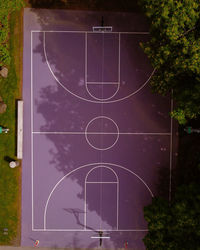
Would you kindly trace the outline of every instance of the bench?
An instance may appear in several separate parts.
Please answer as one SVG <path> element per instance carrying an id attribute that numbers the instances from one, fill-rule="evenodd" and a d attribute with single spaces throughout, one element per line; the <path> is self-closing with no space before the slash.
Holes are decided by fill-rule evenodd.
<path id="1" fill-rule="evenodd" d="M 22 159 L 23 155 L 23 101 L 21 100 L 20 99 L 17 103 L 17 157 L 18 159 Z"/>

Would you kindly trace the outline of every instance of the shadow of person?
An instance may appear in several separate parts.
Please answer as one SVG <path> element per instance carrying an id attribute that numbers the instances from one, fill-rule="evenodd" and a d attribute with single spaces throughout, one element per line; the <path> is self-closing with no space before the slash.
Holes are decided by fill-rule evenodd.
<path id="1" fill-rule="evenodd" d="M 15 161 L 15 159 L 14 159 L 9 156 L 5 156 L 4 159 L 6 162 L 10 163 L 11 161 Z"/>
<path id="2" fill-rule="evenodd" d="M 86 213 L 82 210 L 77 208 L 63 208 L 63 210 L 69 213 L 73 214 L 76 220 L 77 225 L 79 225 L 86 229 L 96 232 L 99 232 L 97 231 L 93 228 L 83 224 L 80 220 L 79 216 L 81 215 L 79 214 L 83 214 Z"/>
<path id="3" fill-rule="evenodd" d="M 98 235 L 94 237 L 99 239 L 99 245 L 101 248 L 103 241 L 104 236 L 108 235 L 109 234 L 102 232 L 104 231 L 94 229 L 94 228 L 88 226 L 83 224 L 82 222 L 81 224 L 80 217 L 79 219 L 80 214 L 84 214 L 85 212 L 83 210 L 76 208 L 63 208 L 63 210 L 69 213 L 73 214 L 76 220 L 77 225 L 79 225 L 83 227 L 88 230 L 90 230 L 96 233 Z"/>

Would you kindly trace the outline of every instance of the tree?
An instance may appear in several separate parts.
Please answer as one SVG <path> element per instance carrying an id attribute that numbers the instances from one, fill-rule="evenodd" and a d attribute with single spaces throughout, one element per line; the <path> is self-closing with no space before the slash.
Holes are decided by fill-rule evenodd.
<path id="1" fill-rule="evenodd" d="M 8 23 L 9 14 L 14 11 L 19 9 L 24 6 L 24 1 L 22 0 L 3 0 L 1 1 L 0 2 L 0 66 L 7 65 L 9 65 L 10 61 L 9 46 L 8 47 L 9 28 L 9 21 Z"/>
<path id="2" fill-rule="evenodd" d="M 187 119 L 197 118 L 200 114 L 200 0 L 162 0 L 158 1 L 152 0 L 140 0 L 140 3 L 151 24 L 150 28 L 151 40 L 145 44 L 140 44 L 148 56 L 154 68 L 156 68 L 156 72 L 151 81 L 152 87 L 154 91 L 164 95 L 173 90 L 173 97 L 176 102 L 176 108 L 171 115 L 178 120 L 180 124 L 184 124 Z"/>
<path id="3" fill-rule="evenodd" d="M 148 227 L 149 231 L 143 240 L 146 246 L 147 250 L 199 250 L 200 248 L 200 205 L 200 185 L 196 183 L 181 186 L 177 191 L 175 198 L 170 205 L 167 201 L 161 198 L 154 198 L 152 204 L 144 208 L 144 216 L 148 223 Z"/>

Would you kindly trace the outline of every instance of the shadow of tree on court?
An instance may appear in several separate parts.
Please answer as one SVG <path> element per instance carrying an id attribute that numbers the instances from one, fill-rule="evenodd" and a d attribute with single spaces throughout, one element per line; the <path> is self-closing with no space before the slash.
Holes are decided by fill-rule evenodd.
<path id="1" fill-rule="evenodd" d="M 177 161 L 179 153 L 178 150 L 179 139 L 178 126 L 179 126 L 177 122 L 173 120 L 172 129 L 172 146 L 170 142 L 169 147 L 169 151 L 171 150 L 173 151 L 171 153 L 169 152 L 169 161 L 167 164 L 160 166 L 157 172 L 158 180 L 156 183 L 157 191 L 157 192 L 156 196 L 161 197 L 167 200 L 168 201 L 173 198 L 177 184 L 176 172 L 177 166 Z M 170 136 L 169 139 L 171 140 Z"/>
<path id="2" fill-rule="evenodd" d="M 85 226 L 81 221 L 79 217 L 81 213 L 82 214 L 86 213 L 82 210 L 77 208 L 64 208 L 62 209 L 68 213 L 73 214 L 74 217 L 76 221 L 76 224 L 82 226 L 84 228 Z M 96 233 L 98 233 L 100 232 L 91 227 L 86 225 L 86 229 L 90 230 Z"/>
<path id="3" fill-rule="evenodd" d="M 157 188 L 156 187 L 157 193 L 156 197 L 157 196 L 164 198 L 167 200 L 169 200 L 169 194 L 170 178 L 170 169 L 168 163 L 167 165 L 159 167 L 158 172 L 158 180 L 156 184 Z"/>
<path id="4" fill-rule="evenodd" d="M 53 9 L 57 8 L 64 9 L 68 9 L 73 10 L 71 9 L 80 10 L 84 10 L 103 11 L 113 11 L 134 12 L 141 12 L 141 9 L 138 4 L 138 0 L 131 1 L 129 0 L 77 0 L 29 0 L 29 4 L 34 8 L 49 8 Z"/>
<path id="5" fill-rule="evenodd" d="M 185 126 L 179 126 L 177 122 L 174 120 L 173 125 L 174 134 L 173 132 L 173 146 L 172 159 L 171 182 L 171 199 L 173 200 L 176 190 L 179 186 L 184 185 L 188 185 L 192 182 L 198 182 L 200 177 L 199 174 L 199 170 L 197 166 L 200 158 L 200 153 L 199 135 L 195 134 L 187 134 L 184 130 Z M 157 187 L 158 193 L 157 195 L 169 200 L 169 184 L 170 174 L 169 165 L 161 167 L 158 172 L 159 179 L 157 183 Z M 199 127 L 200 121 L 195 120 L 193 125 L 193 121 L 186 125 L 198 128 Z M 174 132 L 178 131 L 178 133 Z"/>
<path id="6" fill-rule="evenodd" d="M 37 112 L 42 115 L 46 123 L 40 127 L 41 131 L 64 131 L 68 128 L 72 128 L 80 132 L 80 128 L 84 128 L 86 124 L 80 112 L 82 103 L 76 100 L 72 101 L 72 98 L 68 99 L 68 96 L 60 86 L 53 88 L 50 85 L 41 89 L 40 94 L 40 100 L 36 102 Z M 60 134 L 59 139 L 55 139 L 55 136 L 51 135 L 45 135 L 55 146 L 58 152 L 52 151 L 50 152 L 52 156 L 51 162 L 54 167 L 64 175 L 68 173 L 80 164 L 77 154 L 73 149 L 73 142 L 74 138 L 66 140 L 66 136 Z M 60 20 L 64 16 L 63 28 L 65 29 L 65 23 L 70 21 L 65 19 L 64 13 L 55 12 L 48 16 L 48 10 L 44 10 L 47 12 L 39 11 L 40 12 L 35 11 L 38 19 L 41 26 L 41 30 L 47 30 L 54 29 L 55 26 L 52 20 Z M 56 61 L 54 56 L 47 51 L 49 63 L 55 67 L 55 74 L 58 79 L 67 78 L 71 81 L 75 81 L 66 74 L 64 65 L 60 59 Z M 45 61 L 43 42 L 43 34 L 40 32 L 39 38 L 40 42 L 34 50 L 34 53 L 39 53 L 41 56 L 44 63 Z M 121 241 L 121 233 L 113 235 L 115 241 L 115 245 L 124 245 Z M 78 236 L 76 235 L 73 240 L 73 245 L 76 247 L 81 247 L 82 243 L 78 241 Z M 141 233 L 136 233 L 135 248 L 136 249 L 137 242 L 141 240 Z M 81 186 L 84 187 L 84 179 L 80 177 L 76 179 Z M 87 25 L 95 22 L 90 15 L 87 19 Z M 133 235 L 130 233 L 124 233 L 124 238 L 131 239 Z M 88 205 L 90 210 L 94 210 L 98 213 L 94 205 L 89 203 Z M 96 243 L 92 243 L 89 247 L 96 247 Z M 96 22 L 99 23 L 101 15 L 100 13 Z M 83 199 L 83 190 L 79 197 Z M 60 58 L 63 56 L 61 52 Z M 86 17 L 82 16 L 83 20 Z M 84 92 L 81 93 L 84 97 Z M 81 147 L 79 153 L 81 153 Z M 92 158 L 90 160 L 92 163 Z M 66 119 L 62 118 L 66 117 Z"/>
<path id="7" fill-rule="evenodd" d="M 45 120 L 45 124 L 40 126 L 40 131 L 46 132 L 65 131 L 80 131 L 85 128 L 87 119 L 85 119 L 80 112 L 81 108 L 81 103 L 77 102 L 76 98 L 66 98 L 68 97 L 61 87 L 55 88 L 51 86 L 46 86 L 48 87 L 41 88 L 40 93 L 39 99 L 34 101 L 37 108 L 37 113 L 41 114 Z M 84 133 L 81 135 L 66 135 L 61 133 L 61 134 L 55 136 L 54 134 L 46 134 L 45 137 L 49 139 L 54 145 L 56 150 L 52 148 L 49 152 L 51 156 L 49 163 L 50 167 L 54 167 L 65 176 L 73 170 L 87 163 L 91 163 L 96 162 L 96 153 L 91 154 L 85 151 L 84 144 L 88 146 L 85 140 Z M 84 199 L 85 174 L 83 177 L 82 172 L 70 176 L 70 179 L 74 180 L 75 179 L 82 188 L 80 193 L 78 193 L 78 199 Z M 94 211 L 99 215 L 99 211 L 96 202 L 88 202 L 88 208 L 90 211 Z M 110 224 L 109 218 L 107 218 L 107 223 Z"/>
<path id="8" fill-rule="evenodd" d="M 45 125 L 42 125 L 40 129 L 42 131 L 64 131 L 68 128 L 74 128 L 79 127 L 81 122 L 81 118 L 78 112 L 79 105 L 78 103 L 75 105 L 70 102 L 63 93 L 63 90 L 59 88 L 56 90 L 49 86 L 42 89 L 40 95 L 41 101 L 37 101 L 36 104 L 37 108 L 37 112 L 41 114 L 45 120 Z M 49 140 L 53 142 L 58 152 L 51 150 L 52 159 L 50 163 L 54 165 L 58 171 L 62 171 L 64 175 L 72 170 L 74 166 L 77 162 L 77 158 L 72 159 L 70 155 L 72 151 L 71 145 L 70 141 L 66 141 L 66 135 L 59 135 L 59 138 L 55 138 L 55 136 L 51 134 L 45 135 Z M 66 119 L 63 118 L 66 117 Z"/>
<path id="9" fill-rule="evenodd" d="M 199 183 L 200 173 L 198 166 L 200 158 L 200 145 L 199 140 L 200 136 L 197 134 L 188 134 L 184 131 L 184 127 L 179 127 L 179 135 L 180 133 L 179 142 L 179 153 L 178 151 L 179 156 L 174 173 L 175 184 L 174 187 L 175 189 L 180 186 L 183 185 L 188 185 L 192 182 Z M 190 125 L 189 123 L 188 126 L 193 125 L 191 126 L 195 128 L 195 124 L 199 124 L 197 128 L 199 127 L 200 123 L 200 120 L 196 120 L 194 124 L 192 120 Z"/>
<path id="10" fill-rule="evenodd" d="M 62 208 L 68 213 L 73 214 L 77 224 L 78 225 L 82 226 L 84 229 L 84 225 L 81 221 L 79 217 L 79 215 L 84 213 L 85 212 L 81 210 L 76 208 Z M 118 233 L 119 235 L 115 234 L 114 234 L 111 232 L 104 232 L 103 236 L 110 236 L 113 242 L 118 246 L 120 246 L 120 244 L 123 248 L 123 242 L 121 241 L 121 237 L 118 237 L 121 234 L 119 233 Z M 93 248 L 97 248 L 95 247 L 99 246 L 99 239 L 97 239 L 89 245 L 88 248 L 92 249 Z M 92 236 L 99 236 L 99 231 L 91 227 L 87 226 L 86 227 L 87 230 L 91 230 L 91 232 L 96 233 Z M 108 249 L 113 248 L 108 244 L 110 243 L 105 241 L 107 240 L 103 240 L 103 247 Z M 81 247 L 80 242 L 77 243 L 77 238 L 79 237 L 75 237 L 73 241 L 73 245 L 76 246 L 80 248 Z M 126 232 L 126 237 L 129 238 L 127 235 L 129 234 L 127 233 Z M 84 243 L 82 246 L 83 247 L 84 247 Z"/>
<path id="11" fill-rule="evenodd" d="M 70 129 L 72 131 L 83 131 L 90 119 L 88 119 L 92 111 L 96 116 L 96 110 L 91 110 L 94 109 L 95 104 L 88 106 L 83 115 L 80 113 L 83 103 L 68 93 L 57 83 L 57 87 L 48 86 L 44 84 L 46 87 L 41 88 L 39 95 L 39 99 L 35 102 L 37 109 L 37 113 L 41 114 L 45 121 L 45 124 L 40 127 L 40 131 L 65 131 Z M 60 43 L 56 45 L 58 34 L 53 37 L 51 34 L 51 39 L 48 39 L 48 34 L 46 34 L 47 38 L 46 45 L 46 53 L 49 63 L 52 67 L 56 77 L 61 82 L 68 81 L 71 86 L 78 86 L 79 91 L 78 95 L 83 97 L 87 94 L 80 78 L 75 73 L 79 72 L 82 62 L 78 62 L 78 68 L 73 72 L 67 69 L 67 62 L 69 62 L 74 66 L 70 68 L 76 68 L 73 64 L 74 56 L 72 52 L 68 50 L 69 55 L 66 61 L 64 62 L 63 56 L 65 45 L 65 39 L 59 38 Z M 80 166 L 80 160 L 77 156 L 77 150 L 79 150 L 79 154 L 83 154 L 83 150 L 81 148 L 74 150 L 73 146 L 74 142 L 79 143 L 75 137 L 69 137 L 66 142 L 66 135 L 59 135 L 59 139 L 50 134 L 45 136 L 55 145 L 56 151 L 51 151 L 52 158 L 50 163 L 55 166 L 57 170 L 61 172 L 65 175 L 76 167 Z M 51 10 L 37 10 L 35 13 L 41 26 L 41 30 L 45 30 L 54 29 L 55 25 L 54 20 L 61 20 L 62 23 L 58 25 L 63 25 L 63 29 L 66 29 L 66 21 L 70 26 L 69 21 L 71 20 L 66 19 L 65 13 L 59 11 L 49 12 Z M 40 54 L 43 62 L 46 63 L 45 53 L 43 43 L 44 36 L 43 33 L 33 34 L 38 36 L 39 41 L 34 49 L 34 54 Z M 80 18 L 79 22 L 86 26 L 94 22 L 94 16 L 90 15 L 80 14 Z M 97 161 L 95 156 L 87 155 L 89 163 Z M 80 177 L 77 182 L 84 188 L 84 180 Z M 100 12 L 96 18 L 97 24 L 100 22 L 102 14 Z M 97 212 L 94 204 L 89 204 L 89 209 Z M 77 62 L 77 58 L 81 58 L 80 54 L 76 54 L 75 59 Z M 74 53 L 78 53 L 78 46 L 75 48 Z M 79 197 L 83 199 L 83 190 Z M 73 21 L 75 24 L 75 17 L 71 14 L 73 17 Z M 53 79 L 52 74 L 50 79 Z M 71 42 L 73 45 L 74 41 Z"/>

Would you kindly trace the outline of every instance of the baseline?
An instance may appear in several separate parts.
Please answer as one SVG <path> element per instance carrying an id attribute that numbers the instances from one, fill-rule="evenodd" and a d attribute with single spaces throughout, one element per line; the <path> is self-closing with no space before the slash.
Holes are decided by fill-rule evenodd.
<path id="1" fill-rule="evenodd" d="M 58 33 L 86 33 L 90 34 L 91 33 L 95 33 L 92 31 L 79 31 L 75 30 L 77 31 L 71 30 L 72 31 L 61 30 L 57 31 L 59 30 L 31 30 L 31 32 L 38 33 L 42 32 L 55 33 L 53 32 Z M 128 32 L 113 31 L 115 32 L 111 31 L 113 32 L 107 32 L 105 33 L 118 34 L 128 34 L 143 35 L 148 35 L 151 33 L 147 31 L 141 32 L 143 31 L 139 32 L 140 31 L 136 32 L 132 31 L 134 32 L 129 31 L 131 32 L 126 31 Z"/>
<path id="2" fill-rule="evenodd" d="M 34 229 L 31 231 L 40 232 L 94 232 L 94 230 L 90 229 L 85 229 L 87 230 L 81 229 Z M 114 232 L 148 232 L 148 229 L 121 229 L 115 230 L 117 229 L 95 229 L 98 231 L 102 231 L 107 232 L 105 231 Z"/>
<path id="3" fill-rule="evenodd" d="M 170 166 L 169 173 L 170 171 L 169 176 L 170 174 L 169 179 L 169 201 L 171 201 L 171 194 L 172 178 L 172 162 L 173 154 L 172 156 L 173 152 L 173 119 L 171 116 L 170 125 L 170 157 L 169 155 L 170 159 Z M 171 97 L 171 113 L 173 110 L 173 100 Z M 172 90 L 171 96 L 173 96 L 173 92 Z"/>

